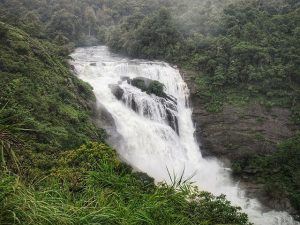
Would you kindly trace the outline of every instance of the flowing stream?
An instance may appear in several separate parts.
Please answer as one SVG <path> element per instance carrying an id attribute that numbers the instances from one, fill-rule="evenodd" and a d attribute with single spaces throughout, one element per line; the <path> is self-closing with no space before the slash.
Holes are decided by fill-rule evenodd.
<path id="1" fill-rule="evenodd" d="M 134 60 L 126 58 L 110 53 L 106 46 L 99 47 L 79 48 L 71 55 L 73 59 L 72 63 L 79 78 L 89 83 L 94 89 L 98 104 L 107 111 L 113 120 L 114 128 L 107 132 L 114 138 L 112 143 L 122 158 L 136 169 L 145 172 L 157 181 L 165 181 L 170 182 L 169 172 L 179 177 L 183 174 L 185 178 L 190 178 L 202 190 L 209 191 L 216 195 L 223 194 L 235 205 L 241 206 L 255 225 L 300 225 L 296 222 L 286 212 L 266 211 L 257 200 L 245 197 L 245 192 L 239 187 L 238 183 L 233 182 L 230 177 L 230 173 L 216 160 L 209 160 L 202 158 L 200 149 L 194 137 L 194 128 L 192 120 L 192 111 L 188 103 L 189 91 L 178 70 L 166 63 L 154 61 Z M 165 85 L 165 93 L 170 97 L 166 98 L 158 97 L 152 94 L 148 94 L 131 85 L 131 79 L 139 77 L 158 81 Z M 119 136 L 115 137 L 117 132 Z"/>

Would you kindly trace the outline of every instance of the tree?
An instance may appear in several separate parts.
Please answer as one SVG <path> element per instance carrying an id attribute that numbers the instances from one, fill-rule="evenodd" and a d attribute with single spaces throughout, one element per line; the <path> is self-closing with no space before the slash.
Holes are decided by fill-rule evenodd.
<path id="1" fill-rule="evenodd" d="M 54 35 L 54 37 L 58 34 L 62 34 L 71 40 L 73 40 L 79 37 L 80 27 L 78 19 L 75 15 L 63 9 L 63 10 L 58 11 L 55 15 L 53 15 L 51 20 L 48 26 L 48 33 L 53 37 Z"/>
<path id="2" fill-rule="evenodd" d="M 171 56 L 170 55 L 174 47 L 179 40 L 179 34 L 176 28 L 170 13 L 167 9 L 163 8 L 157 13 L 150 17 L 146 17 L 138 28 L 135 32 L 136 38 L 136 43 L 139 45 L 138 48 L 140 52 L 140 56 L 150 58 L 159 58 Z"/>
<path id="3" fill-rule="evenodd" d="M 85 10 L 84 14 L 86 23 L 88 27 L 88 35 L 91 36 L 91 28 L 95 26 L 97 19 L 95 11 L 92 7 L 88 6 Z"/>

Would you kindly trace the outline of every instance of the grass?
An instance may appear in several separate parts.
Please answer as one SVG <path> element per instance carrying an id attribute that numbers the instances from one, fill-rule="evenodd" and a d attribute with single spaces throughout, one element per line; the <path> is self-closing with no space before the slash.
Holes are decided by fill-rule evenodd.
<path id="1" fill-rule="evenodd" d="M 0 224 L 48 225 L 52 224 L 73 225 L 99 224 L 126 225 L 144 224 L 161 225 L 172 225 L 176 224 L 189 225 L 199 224 L 203 225 L 226 224 L 248 224 L 247 215 L 241 212 L 239 208 L 231 206 L 224 196 L 216 197 L 206 192 L 201 192 L 186 181 L 174 179 L 174 185 L 168 186 L 165 182 L 155 185 L 152 179 L 144 174 L 133 172 L 130 167 L 120 162 L 114 150 L 102 143 L 89 143 L 77 149 L 63 153 L 56 167 L 48 177 L 31 184 L 22 178 L 7 172 L 2 172 L 0 182 Z"/>
<path id="2" fill-rule="evenodd" d="M 6 121 L 8 125 L 16 122 L 16 119 L 26 125 L 32 132 L 19 133 L 26 142 L 30 144 L 31 149 L 40 152 L 45 152 L 56 151 L 77 146 L 91 139 L 96 140 L 103 140 L 103 132 L 94 125 L 91 119 L 93 103 L 95 100 L 91 87 L 87 84 L 81 81 L 71 73 L 67 61 L 68 58 L 67 53 L 62 53 L 63 47 L 51 43 L 45 40 L 40 40 L 32 37 L 23 31 L 4 23 L 0 22 L 0 29 L 3 34 L 0 40 L 0 83 L 5 84 L 0 91 L 0 108 L 7 106 L 3 110 L 5 115 L 18 115 L 18 117 Z"/>
<path id="3" fill-rule="evenodd" d="M 17 172 L 20 163 L 27 173 L 33 173 L 32 176 L 38 175 L 41 170 L 48 171 L 53 165 L 54 160 L 48 160 L 57 158 L 60 152 L 70 148 L 77 147 L 91 140 L 98 141 L 104 141 L 105 132 L 93 123 L 93 106 L 95 99 L 91 88 L 88 84 L 81 81 L 71 73 L 67 63 L 68 55 L 63 46 L 58 46 L 45 40 L 34 38 L 22 30 L 0 22 L 0 83 L 5 84 L 0 90 L 0 149 L 1 165 L 6 164 L 12 171 Z M 2 160 L 6 157 L 6 162 Z"/>
<path id="4" fill-rule="evenodd" d="M 102 224 L 109 225 L 133 225 L 137 224 L 170 225 L 177 224 L 181 225 L 249 224 L 246 214 L 242 213 L 240 208 L 231 206 L 224 196 L 214 196 L 206 192 L 201 192 L 187 181 L 173 177 L 173 185 L 169 186 L 165 183 L 155 184 L 153 179 L 142 173 L 133 172 L 131 167 L 120 162 L 115 151 L 103 142 L 103 132 L 94 126 L 91 120 L 91 105 L 95 99 L 90 86 L 82 82 L 72 75 L 66 63 L 67 56 L 65 51 L 59 47 L 44 40 L 38 40 L 18 29 L 0 22 L 0 82 L 8 84 L 0 90 L 0 103 L 3 108 L 0 112 L 1 165 L 0 174 L 0 225 L 7 225 L 17 224 L 24 225 L 48 225 L 52 224 L 71 225 Z M 152 91 L 160 92 L 163 88 L 155 84 Z M 95 139 L 100 142 L 88 142 Z"/>

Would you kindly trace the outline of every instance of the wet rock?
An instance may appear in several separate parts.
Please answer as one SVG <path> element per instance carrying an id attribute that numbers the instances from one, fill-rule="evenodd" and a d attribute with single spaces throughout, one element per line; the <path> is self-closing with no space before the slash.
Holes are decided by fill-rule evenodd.
<path id="1" fill-rule="evenodd" d="M 94 110 L 92 111 L 96 114 L 94 116 L 93 114 L 93 119 L 98 127 L 104 129 L 106 133 L 107 137 L 106 142 L 111 146 L 117 149 L 120 149 L 124 142 L 124 140 L 122 136 L 118 133 L 114 119 L 110 112 L 99 102 L 96 102 L 98 103 L 94 105 Z"/>
<path id="2" fill-rule="evenodd" d="M 168 125 L 179 135 L 179 128 L 177 114 L 177 99 L 174 97 L 170 95 L 166 95 L 163 97 L 153 96 L 153 98 L 156 98 L 164 108 L 166 116 L 165 120 Z M 125 100 L 124 95 L 124 90 L 118 85 L 110 85 L 110 88 L 115 97 L 119 100 L 123 102 L 134 111 L 140 114 L 142 110 L 142 114 L 146 117 L 151 118 L 153 117 L 151 110 L 151 106 L 149 105 L 145 102 L 142 107 L 144 108 L 140 108 L 139 104 L 137 103 L 134 95 L 132 93 L 132 95 L 129 99 Z M 121 77 L 121 82 L 125 81 L 130 82 L 131 82 L 130 78 L 128 77 Z M 144 77 L 143 79 L 146 83 L 151 82 L 153 81 Z"/>
<path id="3" fill-rule="evenodd" d="M 177 111 L 177 102 L 176 98 L 171 98 L 171 97 L 167 95 L 166 97 L 160 97 L 160 100 L 162 104 L 166 106 L 166 108 L 170 109 L 174 111 Z"/>
<path id="4" fill-rule="evenodd" d="M 159 97 L 166 97 L 167 95 L 164 91 L 164 85 L 158 81 L 149 79 L 148 78 L 138 77 L 126 81 L 133 86 L 140 89 L 141 91 L 146 92 L 149 94 L 153 94 Z"/>
<path id="5" fill-rule="evenodd" d="M 281 141 L 291 136 L 295 130 L 300 129 L 291 122 L 291 110 L 284 108 L 274 107 L 270 109 L 251 101 L 248 105 L 240 106 L 225 104 L 221 113 L 209 113 L 205 108 L 206 100 L 197 95 L 197 89 L 194 72 L 181 72 L 185 81 L 190 89 L 190 99 L 193 109 L 193 120 L 196 129 L 195 134 L 199 144 L 201 142 L 201 152 L 204 157 L 208 157 L 215 156 L 224 161 L 234 162 L 242 159 L 250 154 L 256 155 L 260 155 L 272 153 L 276 150 L 276 145 Z M 281 196 L 277 199 L 271 196 L 268 196 L 262 185 L 255 183 L 253 179 L 259 171 L 254 168 L 247 168 L 242 175 L 238 177 L 247 191 L 247 196 L 258 198 L 266 206 L 273 209 L 281 210 L 285 210 L 292 214 L 294 212 L 287 198 Z M 277 171 L 274 168 L 274 173 Z"/>
<path id="6" fill-rule="evenodd" d="M 96 123 L 99 127 L 105 128 L 105 130 L 111 130 L 112 128 L 113 132 L 115 132 L 116 126 L 115 127 L 115 122 L 112 116 L 108 111 L 102 104 L 98 102 L 96 106 L 94 106 L 95 108 L 95 112 L 94 119 Z"/>
<path id="7" fill-rule="evenodd" d="M 127 83 L 130 83 L 130 77 L 126 76 L 122 76 L 121 79 L 121 81 L 127 81 Z"/>
<path id="8" fill-rule="evenodd" d="M 170 102 L 172 102 L 170 103 L 176 106 L 176 111 L 177 109 L 177 100 L 174 96 L 170 95 L 165 94 L 167 95 L 164 96 L 160 98 L 167 100 L 165 101 Z"/>
<path id="9" fill-rule="evenodd" d="M 75 72 L 76 71 L 75 66 L 70 64 L 70 67 L 71 71 Z"/>
<path id="10" fill-rule="evenodd" d="M 194 74 L 187 72 L 182 72 L 184 79 L 190 90 L 190 101 L 193 108 L 193 120 L 196 129 L 195 134 L 198 140 L 202 145 L 201 150 L 204 156 L 210 156 L 212 155 L 233 160 L 235 160 L 249 153 L 258 154 L 267 154 L 276 150 L 276 146 L 278 142 L 291 136 L 293 131 L 297 129 L 290 121 L 291 117 L 291 113 L 289 109 L 276 107 L 269 109 L 256 103 L 250 103 L 244 106 L 240 106 L 224 104 L 222 112 L 216 113 L 209 113 L 205 108 L 206 100 L 197 95 L 197 89 Z"/>
<path id="11" fill-rule="evenodd" d="M 118 85 L 110 85 L 110 87 L 111 91 L 118 100 L 121 100 L 123 96 L 124 92 L 124 90 Z"/>
<path id="12" fill-rule="evenodd" d="M 171 110 L 167 109 L 166 108 L 167 120 L 169 125 L 179 136 L 179 129 L 177 116 L 175 115 L 174 114 Z"/>
<path id="13" fill-rule="evenodd" d="M 138 112 L 139 110 L 138 106 L 135 100 L 134 96 L 133 95 L 131 102 L 131 107 L 133 111 Z"/>
<path id="14" fill-rule="evenodd" d="M 142 82 L 145 86 L 146 88 L 149 87 L 149 86 L 153 80 L 147 78 L 141 77 L 135 77 L 137 78 L 130 79 L 129 83 L 133 85 L 134 86 L 135 86 L 134 84 L 138 82 Z"/>

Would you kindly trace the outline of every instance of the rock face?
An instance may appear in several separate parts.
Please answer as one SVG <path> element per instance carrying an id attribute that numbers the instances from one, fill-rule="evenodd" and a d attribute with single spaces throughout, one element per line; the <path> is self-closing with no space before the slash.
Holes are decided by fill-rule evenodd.
<path id="1" fill-rule="evenodd" d="M 179 130 L 177 114 L 177 104 L 172 97 L 168 96 L 167 95 L 164 99 L 163 97 L 160 98 L 161 102 L 165 107 L 166 112 L 167 116 L 166 118 L 169 125 L 179 136 Z M 170 100 L 171 98 L 171 102 Z"/>
<path id="2" fill-rule="evenodd" d="M 146 78 L 140 77 L 136 77 L 138 78 L 134 78 L 126 81 L 129 83 L 129 84 L 137 88 L 138 88 L 144 92 L 146 92 L 149 94 L 153 94 L 159 97 L 167 97 L 167 95 L 164 91 L 164 85 L 158 81 L 153 80 Z"/>
<path id="3" fill-rule="evenodd" d="M 201 145 L 201 151 L 204 157 L 208 157 L 215 156 L 230 166 L 231 163 L 244 157 L 248 154 L 265 154 L 276 150 L 277 143 L 291 136 L 297 128 L 290 122 L 291 114 L 290 110 L 286 108 L 280 108 L 276 107 L 269 109 L 256 103 L 250 103 L 244 106 L 225 105 L 221 113 L 211 113 L 206 111 L 204 106 L 206 102 L 196 94 L 196 83 L 193 77 L 192 73 L 182 72 L 185 81 L 189 87 L 191 94 L 190 99 L 193 109 L 193 119 L 196 130 L 195 135 Z M 265 192 L 263 186 L 255 184 L 251 179 L 256 172 L 254 168 L 249 168 L 243 176 L 237 179 L 241 179 L 241 183 L 248 191 L 249 196 L 256 197 L 260 199 L 265 205 L 271 208 L 279 210 L 287 210 L 291 213 L 294 213 L 287 199 L 276 199 L 269 197 Z"/>
<path id="4" fill-rule="evenodd" d="M 196 136 L 201 144 L 204 156 L 208 156 L 213 155 L 233 160 L 246 153 L 269 153 L 274 151 L 277 143 L 291 136 L 296 128 L 291 121 L 290 123 L 291 113 L 289 109 L 276 107 L 269 109 L 256 103 L 250 103 L 244 106 L 225 105 L 221 113 L 211 113 L 206 111 L 204 107 L 205 101 L 199 97 L 196 93 L 195 81 L 193 80 L 193 76 L 184 73 L 184 78 L 191 91 L 190 99 L 193 109 L 193 120 L 196 126 Z"/>
<path id="5" fill-rule="evenodd" d="M 275 147 L 278 142 L 292 135 L 292 128 L 289 119 L 291 115 L 288 109 L 275 108 L 268 110 L 257 104 L 251 104 L 244 107 L 237 107 L 230 105 L 225 105 L 222 112 L 215 114 L 209 113 L 199 106 L 202 102 L 193 96 L 192 101 L 194 108 L 193 118 L 196 123 L 196 135 L 201 141 L 205 154 L 212 154 L 220 156 L 224 156 L 232 160 L 238 158 L 247 152 L 258 153 L 269 153 L 275 150 Z"/>
<path id="6" fill-rule="evenodd" d="M 124 93 L 124 90 L 118 85 L 111 85 L 110 88 L 112 92 L 118 100 L 121 100 Z"/>
<path id="7" fill-rule="evenodd" d="M 139 77 L 129 80 L 129 83 L 133 85 L 134 87 L 135 85 L 133 84 L 137 82 L 135 81 L 142 81 L 144 83 L 145 87 L 149 87 L 149 86 L 153 80 L 146 78 L 142 77 Z"/>
<path id="8" fill-rule="evenodd" d="M 146 117 L 150 118 L 154 118 L 156 113 L 159 113 L 160 115 L 171 128 L 179 135 L 179 130 L 177 114 L 177 99 L 171 96 L 165 94 L 163 98 L 158 96 L 152 97 L 154 99 L 154 105 L 157 105 L 157 107 L 153 107 L 153 101 L 149 101 L 146 99 L 140 99 L 132 93 L 126 93 L 125 97 L 125 92 L 120 85 L 111 85 L 110 88 L 112 92 L 118 100 L 123 101 L 129 107 L 134 111 L 141 114 Z M 153 81 L 145 78 L 138 78 L 138 80 L 142 80 L 144 85 L 148 85 Z M 132 80 L 127 77 L 123 77 L 120 82 L 127 81 L 128 84 L 132 84 Z M 136 85 L 132 85 L 134 86 L 136 87 Z M 145 93 L 149 96 L 149 94 Z"/>

